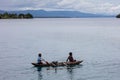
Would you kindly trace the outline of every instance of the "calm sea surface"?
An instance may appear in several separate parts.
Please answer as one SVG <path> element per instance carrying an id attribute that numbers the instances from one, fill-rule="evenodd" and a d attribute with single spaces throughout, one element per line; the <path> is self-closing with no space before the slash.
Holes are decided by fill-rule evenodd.
<path id="1" fill-rule="evenodd" d="M 61 18 L 56 18 L 48 19 L 50 18 L 47 18 L 43 19 L 4 19 L 0 20 L 0 80 L 120 80 L 120 19 L 110 18 L 80 18 L 74 19 L 76 18 L 65 18 L 67 19 Z M 73 52 L 73 55 L 75 59 L 80 60 L 84 60 L 84 62 L 80 65 L 75 66 L 68 69 L 66 68 L 68 67 L 59 67 L 55 68 L 49 67 L 37 68 L 32 66 L 30 62 L 36 62 L 37 58 L 37 56 L 40 51 L 42 53 L 42 57 L 49 62 L 54 61 L 66 61 L 69 52 Z"/>

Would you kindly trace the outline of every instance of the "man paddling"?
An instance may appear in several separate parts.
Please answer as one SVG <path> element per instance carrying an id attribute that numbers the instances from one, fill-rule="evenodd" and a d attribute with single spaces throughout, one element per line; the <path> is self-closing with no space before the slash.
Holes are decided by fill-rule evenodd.
<path id="1" fill-rule="evenodd" d="M 39 64 L 43 64 L 43 61 L 47 63 L 45 64 L 50 64 L 42 58 L 42 54 L 40 52 L 38 55 L 37 63 Z"/>
<path id="2" fill-rule="evenodd" d="M 36 63 L 40 64 L 44 64 L 43 61 L 48 65 L 54 66 L 58 66 L 57 65 L 53 63 L 49 63 L 46 61 L 41 57 L 42 55 L 40 52 L 38 55 L 38 61 L 37 59 L 38 62 Z"/>
<path id="3" fill-rule="evenodd" d="M 69 59 L 69 62 L 76 62 L 76 59 L 75 61 L 72 55 L 72 52 L 69 52 L 69 55 L 66 61 L 66 63 Z"/>

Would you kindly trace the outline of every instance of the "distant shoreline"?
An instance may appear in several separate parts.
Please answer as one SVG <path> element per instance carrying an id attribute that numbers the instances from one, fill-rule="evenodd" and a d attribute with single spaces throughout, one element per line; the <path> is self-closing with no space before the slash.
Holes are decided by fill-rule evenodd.
<path id="1" fill-rule="evenodd" d="M 86 13 L 78 11 L 53 11 L 39 10 L 24 10 L 12 11 L 8 11 L 0 10 L 0 13 L 4 13 L 7 12 L 13 14 L 25 14 L 30 13 L 33 17 L 34 18 L 97 18 L 104 17 L 102 18 L 107 17 L 115 17 L 115 15 L 100 14 L 88 13 Z"/>

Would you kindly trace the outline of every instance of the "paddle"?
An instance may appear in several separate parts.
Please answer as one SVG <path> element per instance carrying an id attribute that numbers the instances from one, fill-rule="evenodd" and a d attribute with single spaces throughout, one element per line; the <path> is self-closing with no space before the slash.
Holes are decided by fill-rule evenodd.
<path id="1" fill-rule="evenodd" d="M 43 61 L 47 64 L 49 65 L 49 63 L 44 59 L 41 60 Z"/>
<path id="2" fill-rule="evenodd" d="M 63 62 L 63 64 L 67 67 L 68 67 L 67 62 Z"/>
<path id="3" fill-rule="evenodd" d="M 67 60 L 66 62 L 61 63 L 66 67 L 64 68 L 70 69 L 71 67 L 67 64 Z"/>
<path id="4" fill-rule="evenodd" d="M 44 62 L 46 62 L 46 64 L 53 66 L 51 67 L 55 67 L 58 66 L 53 63 L 50 63 L 43 59 Z"/>

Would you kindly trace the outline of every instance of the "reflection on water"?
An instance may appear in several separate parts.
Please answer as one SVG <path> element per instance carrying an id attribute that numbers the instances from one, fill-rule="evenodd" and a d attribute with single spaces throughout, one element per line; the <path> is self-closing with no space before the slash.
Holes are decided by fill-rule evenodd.
<path id="1" fill-rule="evenodd" d="M 38 80 L 44 80 L 50 78 L 47 76 L 51 76 L 50 75 L 54 78 L 57 79 L 58 75 L 60 77 L 64 77 L 62 76 L 61 75 L 61 71 L 62 73 L 62 74 L 67 73 L 68 77 L 67 75 L 67 80 L 75 80 L 74 75 L 74 70 L 82 68 L 82 65 L 77 65 L 75 66 L 71 66 L 57 67 L 44 67 L 46 68 L 42 67 L 34 67 L 34 69 L 36 69 L 38 76 Z M 66 77 L 66 76 L 65 75 L 65 77 Z"/>
<path id="2" fill-rule="evenodd" d="M 42 69 L 41 67 L 37 67 L 38 75 L 38 80 L 42 80 L 43 76 L 42 75 L 42 71 L 41 73 Z"/>
<path id="3" fill-rule="evenodd" d="M 67 68 L 67 70 L 69 74 L 70 80 L 73 80 L 74 75 L 73 70 L 73 68 L 71 67 L 69 68 Z"/>
<path id="4" fill-rule="evenodd" d="M 67 71 L 69 75 L 69 79 L 71 80 L 75 80 L 74 77 L 74 69 L 81 68 L 82 68 L 83 65 L 79 64 L 81 65 L 69 66 L 67 67 Z"/>

